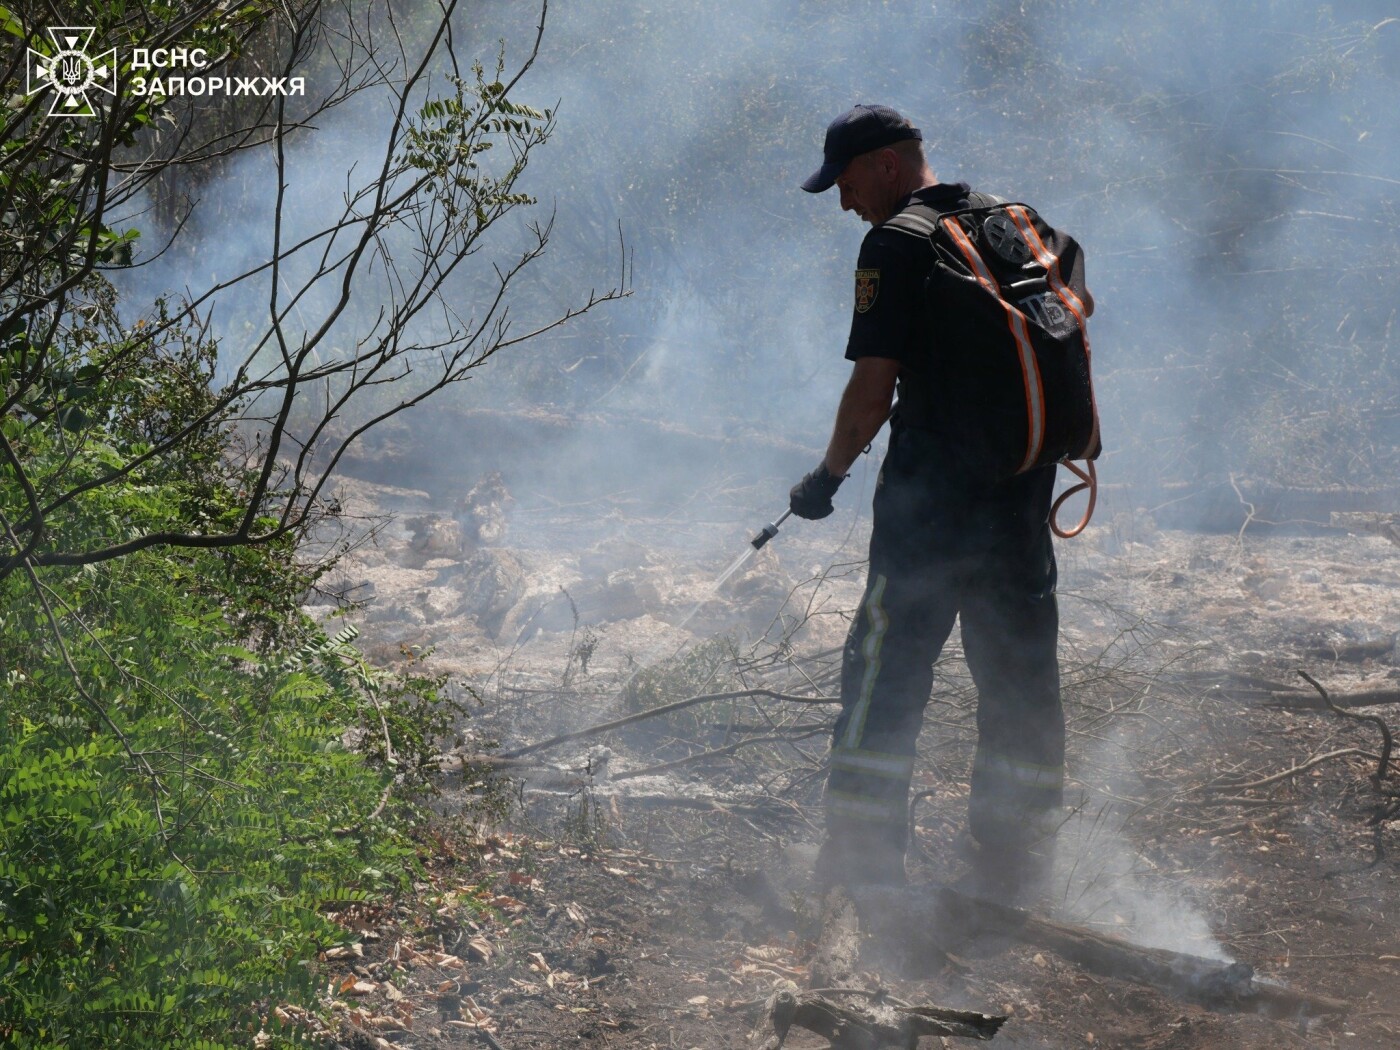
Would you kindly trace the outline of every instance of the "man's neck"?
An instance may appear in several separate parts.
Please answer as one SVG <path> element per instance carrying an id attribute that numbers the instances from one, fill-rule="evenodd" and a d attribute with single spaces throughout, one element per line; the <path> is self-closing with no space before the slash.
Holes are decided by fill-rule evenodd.
<path id="1" fill-rule="evenodd" d="M 907 198 L 913 194 L 937 185 L 937 179 L 931 171 L 926 169 L 916 173 L 911 173 L 910 177 L 903 184 L 900 195 L 901 199 Z"/>

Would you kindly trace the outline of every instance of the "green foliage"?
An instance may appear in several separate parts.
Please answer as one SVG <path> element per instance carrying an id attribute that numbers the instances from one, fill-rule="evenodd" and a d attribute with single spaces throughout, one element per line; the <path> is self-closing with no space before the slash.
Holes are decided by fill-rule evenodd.
<path id="1" fill-rule="evenodd" d="M 0 1042 L 28 1046 L 245 1046 L 279 1001 L 315 1005 L 312 963 L 317 948 L 345 936 L 326 915 L 331 904 L 389 892 L 404 884 L 414 855 L 402 835 L 402 800 L 423 789 L 437 743 L 460 711 L 441 697 L 442 677 L 378 671 L 354 648 L 352 628 L 330 637 L 298 612 L 306 588 L 328 567 L 299 564 L 295 533 L 255 546 L 152 548 L 90 565 L 37 567 L 16 555 L 0 578 L 0 673 L 7 701 L 0 719 Z M 230 528 L 247 510 L 251 479 L 238 432 L 207 423 L 220 393 L 215 380 L 216 348 L 194 324 L 171 324 L 158 302 L 147 325 L 121 326 L 111 285 L 94 276 L 77 288 L 62 322 L 36 350 L 32 323 L 10 323 L 0 334 L 0 391 L 13 406 L 0 425 L 24 475 L 7 470 L 0 488 L 0 522 L 10 525 L 45 507 L 37 538 L 57 549 L 79 550 L 145 533 L 192 534 Z M 275 487 L 262 512 L 278 508 Z"/>
<path id="2" fill-rule="evenodd" d="M 674 657 L 641 669 L 628 681 L 621 694 L 624 709 L 630 713 L 645 711 L 697 695 L 729 691 L 738 687 L 735 672 L 737 652 L 733 639 L 722 636 L 707 640 Z M 704 713 L 704 707 L 690 707 L 654 720 L 655 727 L 680 736 L 693 736 Z"/>
<path id="3" fill-rule="evenodd" d="M 428 174 L 449 219 L 458 220 L 462 195 L 441 188 L 443 183 L 452 183 L 455 190 L 463 190 L 471 211 L 467 222 L 485 226 L 492 212 L 503 207 L 536 203 L 532 196 L 511 191 L 523 168 L 525 151 L 547 141 L 552 117 L 549 112 L 514 102 L 506 96 L 506 85 L 501 81 L 505 62 L 503 54 L 490 81 L 480 63 L 473 65 L 474 81 L 452 76 L 453 96 L 427 100 L 419 110 L 418 119 L 408 125 L 405 136 L 407 148 L 401 160 L 411 167 Z M 497 137 L 508 137 L 515 151 L 514 161 L 504 173 L 493 177 L 483 172 L 477 158 L 495 146 Z"/>
<path id="4" fill-rule="evenodd" d="M 53 50 L 35 11 L 0 6 L 0 48 L 8 57 L 0 140 L 0 677 L 7 701 L 0 715 L 0 1044 L 31 1046 L 244 1046 L 259 1029 L 292 1043 L 269 1014 L 280 1001 L 315 1007 L 313 965 L 317 948 L 345 937 L 331 917 L 337 905 L 402 889 L 413 868 L 403 820 L 426 789 L 440 742 L 463 712 L 443 695 L 443 676 L 375 669 L 355 647 L 353 627 L 331 635 L 302 616 L 299 605 L 330 561 L 305 564 L 300 544 L 318 523 L 328 460 L 314 448 L 354 392 L 404 379 L 432 350 L 403 334 L 487 226 L 531 198 L 513 189 L 530 150 L 549 135 L 550 113 L 512 102 L 502 61 L 491 78 L 479 65 L 442 100 L 428 98 L 428 61 L 374 42 L 393 14 L 384 4 L 201 0 L 196 5 L 96 3 L 83 19 L 128 64 L 135 48 L 201 49 L 221 76 L 297 71 L 329 92 L 315 98 L 136 95 L 127 66 L 93 119 L 49 120 L 48 99 L 25 91 L 26 49 Z M 131 267 L 139 233 L 124 222 L 143 213 L 164 253 L 183 237 L 183 201 L 242 151 L 285 141 L 367 86 L 402 93 L 403 116 L 385 136 L 383 167 L 346 206 L 346 227 L 364 224 L 364 244 L 411 228 L 426 275 L 396 285 L 396 312 L 348 358 L 327 343 L 339 308 L 331 307 L 316 335 L 288 333 L 287 302 L 301 322 L 315 304 L 291 291 L 235 353 L 210 335 L 215 293 L 259 274 L 260 262 L 201 297 L 119 304 L 115 272 Z M 454 381 L 505 342 L 504 275 L 475 332 L 446 332 L 440 384 Z M 407 19 L 385 37 L 452 46 L 439 22 Z M 308 399 L 302 382 L 314 383 L 323 412 L 292 432 L 287 423 Z M 349 295 L 362 256 L 321 270 Z M 436 389 L 431 381 L 410 398 L 396 382 L 385 417 Z M 475 159 L 496 143 L 507 156 L 485 173 Z M 544 249 L 538 242 L 506 267 L 511 276 Z"/>
<path id="5" fill-rule="evenodd" d="M 7 698 L 0 724 L 0 1039 L 28 1046 L 246 1044 L 279 1001 L 316 1005 L 311 964 L 317 948 L 345 936 L 327 917 L 326 905 L 388 892 L 404 884 L 412 859 L 396 806 L 424 786 L 438 742 L 460 711 L 441 697 L 442 677 L 376 670 L 353 646 L 353 628 L 329 636 L 299 613 L 301 596 L 326 566 L 302 566 L 291 535 L 256 547 L 146 549 L 123 558 L 73 567 L 20 567 L 0 577 L 0 671 Z M 88 284 L 90 310 L 45 355 L 45 380 L 4 419 L 5 434 L 38 494 L 68 485 L 79 493 L 46 514 L 45 538 L 72 549 L 141 532 L 196 532 L 246 514 L 246 479 L 234 432 L 190 425 L 214 398 L 214 347 L 179 327 L 134 345 L 111 320 L 108 286 Z M 22 521 L 32 502 L 22 485 L 0 485 L 0 521 Z M 142 450 L 180 430 L 189 432 L 163 458 L 141 461 Z M 24 357 L 24 330 L 11 330 L 6 362 Z M 85 485 L 124 469 L 120 483 Z M 58 422 L 81 409 L 81 421 Z"/>
<path id="6" fill-rule="evenodd" d="M 321 910 L 327 903 L 380 893 L 403 883 L 412 853 L 384 814 L 388 787 L 421 769 L 447 709 L 437 703 L 438 678 L 391 676 L 370 667 L 351 646 L 351 631 L 332 638 L 296 617 L 282 626 L 286 657 L 262 658 L 244 646 L 235 604 L 244 593 L 238 580 L 258 575 L 251 564 L 231 573 L 220 555 L 194 552 L 178 557 L 142 554 L 91 568 L 44 572 L 41 590 L 61 629 L 55 634 L 25 575 L 13 574 L 0 583 L 0 665 L 6 677 L 7 704 L 0 726 L 0 1032 L 25 1045 L 181 1046 L 200 1038 L 244 1042 L 265 1023 L 269 1003 L 314 1000 L 310 959 L 317 947 L 344 937 Z M 178 507 L 173 481 L 151 493 L 110 491 L 111 514 Z M 264 586 L 277 591 L 283 553 L 263 551 Z M 351 751 L 344 742 L 357 732 L 372 746 Z"/>

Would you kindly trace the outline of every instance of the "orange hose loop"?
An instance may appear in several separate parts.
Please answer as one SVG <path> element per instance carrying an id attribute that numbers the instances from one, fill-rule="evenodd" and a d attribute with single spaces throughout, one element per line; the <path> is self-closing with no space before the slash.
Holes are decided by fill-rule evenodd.
<path id="1" fill-rule="evenodd" d="M 1050 523 L 1053 533 L 1060 538 L 1068 539 L 1077 536 L 1087 527 L 1096 506 L 1097 490 L 1097 475 L 1093 460 L 1086 461 L 1086 470 L 1080 468 L 1072 462 L 1066 459 L 1060 463 L 1081 479 L 1081 483 L 1072 486 L 1055 499 L 1052 505 L 1050 515 Z M 1088 489 L 1088 502 L 1082 518 L 1075 526 L 1067 530 L 1062 529 L 1057 522 L 1057 515 L 1063 503 L 1072 496 Z"/>

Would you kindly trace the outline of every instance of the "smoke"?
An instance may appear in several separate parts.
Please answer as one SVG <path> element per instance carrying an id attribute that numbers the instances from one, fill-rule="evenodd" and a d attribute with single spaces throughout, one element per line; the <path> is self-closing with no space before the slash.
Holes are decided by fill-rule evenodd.
<path id="1" fill-rule="evenodd" d="M 1148 862 L 1130 837 L 1124 816 L 1103 805 L 1091 813 L 1081 808 L 1061 830 L 1056 840 L 1056 870 L 1051 903 L 1062 916 L 1099 931 L 1147 947 L 1160 948 L 1210 959 L 1233 961 L 1218 942 L 1199 903 L 1163 872 Z"/>
<path id="2" fill-rule="evenodd" d="M 892 102 L 922 125 L 938 173 L 1029 202 L 1084 241 L 1100 310 L 1092 325 L 1110 481 L 1206 480 L 1250 472 L 1282 480 L 1367 482 L 1389 471 L 1386 452 L 1349 455 L 1395 429 L 1397 390 L 1384 379 L 1397 260 L 1394 247 L 1396 131 L 1387 116 L 1397 102 L 1396 26 L 1379 2 L 1321 10 L 1303 3 L 1105 5 L 1085 2 L 868 4 L 833 12 L 789 1 L 730 9 L 614 3 L 603 17 L 576 8 L 557 12 L 533 90 L 560 101 L 559 168 L 541 168 L 538 192 L 559 202 L 561 226 L 578 231 L 566 249 L 587 257 L 618 219 L 636 255 L 637 301 L 601 320 L 603 338 L 641 326 L 667 351 L 626 377 L 604 348 L 597 369 L 623 379 L 605 402 L 610 410 L 713 427 L 718 419 L 761 419 L 814 449 L 820 449 L 846 366 L 841 359 L 855 253 L 864 228 L 826 196 L 803 195 L 794 185 L 817 163 L 825 121 L 856 100 Z M 553 391 L 561 406 L 589 393 L 581 382 Z M 1332 415 L 1331 428 L 1306 419 L 1318 411 Z M 759 457 L 750 469 L 781 471 Z"/>
<path id="3" fill-rule="evenodd" d="M 1296 0 L 1257 0 L 1246 4 L 1049 2 L 866 3 L 835 8 L 790 0 L 724 5 L 617 0 L 607 5 L 556 5 L 549 11 L 541 57 L 522 83 L 519 99 L 557 111 L 557 130 L 527 173 L 525 186 L 556 219 L 550 255 L 527 275 L 513 306 L 522 327 L 612 282 L 618 270 L 619 228 L 635 275 L 633 298 L 494 360 L 483 379 L 440 401 L 442 412 L 511 404 L 661 422 L 713 435 L 744 427 L 760 436 L 704 469 L 778 480 L 822 447 L 848 365 L 842 360 L 853 264 L 864 227 L 828 195 L 805 195 L 795 185 L 818 164 L 825 122 L 858 100 L 892 103 L 923 127 L 938 175 L 1029 202 L 1085 243 L 1098 312 L 1092 324 L 1109 481 L 1205 480 L 1239 472 L 1363 483 L 1387 472 L 1400 425 L 1400 398 L 1389 359 L 1397 271 L 1396 109 L 1400 102 L 1400 30 L 1380 0 L 1321 8 Z M 266 259 L 274 186 L 267 156 L 248 156 L 210 186 L 189 230 L 200 246 L 136 272 L 142 295 L 192 288 Z M 331 219 L 351 178 L 371 171 L 384 100 L 367 98 L 333 111 L 294 145 L 285 212 L 293 235 Z M 508 59 L 524 55 L 536 21 L 520 4 L 473 5 L 457 26 L 457 41 L 489 63 L 503 39 Z M 266 284 L 219 298 L 214 332 L 237 348 L 267 305 Z M 645 460 L 645 433 L 620 429 L 614 462 L 665 479 L 695 464 Z M 505 448 L 463 450 L 462 474 L 530 472 Z M 383 299 L 371 282 L 340 326 L 347 341 L 363 334 Z M 448 294 L 469 308 L 481 272 L 467 269 Z M 564 445 L 549 453 L 559 464 L 586 450 Z"/>

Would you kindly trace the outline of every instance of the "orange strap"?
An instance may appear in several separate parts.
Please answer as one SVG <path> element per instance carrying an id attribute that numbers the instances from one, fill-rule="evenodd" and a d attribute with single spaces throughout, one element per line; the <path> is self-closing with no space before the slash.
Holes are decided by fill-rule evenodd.
<path id="1" fill-rule="evenodd" d="M 1030 469 L 1041 452 L 1045 429 L 1045 411 L 1043 385 L 1038 363 L 1027 328 L 1025 314 L 1002 296 L 1000 286 L 987 267 L 975 245 L 954 216 L 939 221 L 964 256 L 977 281 L 1000 303 L 1006 313 L 1008 326 L 1018 351 L 1026 399 L 1028 439 L 1025 457 L 1017 473 Z"/>
<path id="2" fill-rule="evenodd" d="M 1062 465 L 1083 480 L 1065 491 L 1053 502 L 1050 514 L 1050 526 L 1056 536 L 1067 539 L 1079 535 L 1089 523 L 1096 505 L 1097 489 L 1097 476 L 1093 460 L 1086 461 L 1087 470 L 1082 469 L 1068 459 L 1061 461 Z M 1066 531 L 1057 524 L 1056 518 L 1061 506 L 1069 497 L 1088 489 L 1088 502 L 1082 518 L 1076 525 Z"/>

